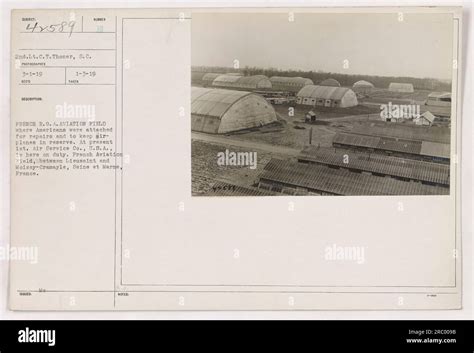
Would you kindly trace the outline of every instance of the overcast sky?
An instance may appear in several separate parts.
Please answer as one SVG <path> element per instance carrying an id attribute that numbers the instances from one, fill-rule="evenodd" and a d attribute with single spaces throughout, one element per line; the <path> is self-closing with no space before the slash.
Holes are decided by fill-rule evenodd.
<path id="1" fill-rule="evenodd" d="M 235 59 L 239 60 L 241 66 L 255 66 L 264 68 L 295 69 L 369 75 L 421 77 L 450 79 L 452 70 L 452 49 L 453 27 L 451 15 L 438 14 L 405 14 L 403 22 L 398 21 L 397 14 L 295 14 L 294 22 L 288 22 L 288 14 L 204 14 L 194 13 L 192 21 L 192 65 L 197 66 L 232 66 Z M 349 60 L 349 68 L 344 70 L 343 65 L 345 59 Z"/>

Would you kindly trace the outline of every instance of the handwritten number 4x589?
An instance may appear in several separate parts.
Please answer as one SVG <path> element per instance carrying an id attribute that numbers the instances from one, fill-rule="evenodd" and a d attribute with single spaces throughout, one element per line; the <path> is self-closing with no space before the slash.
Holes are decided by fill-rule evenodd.
<path id="1" fill-rule="evenodd" d="M 33 24 L 29 23 L 27 24 L 26 31 L 30 31 L 32 33 L 52 33 L 56 32 L 63 33 L 69 33 L 69 37 L 73 33 L 74 27 L 76 23 L 75 21 L 64 21 L 58 24 L 44 25 L 40 25 L 37 21 Z"/>

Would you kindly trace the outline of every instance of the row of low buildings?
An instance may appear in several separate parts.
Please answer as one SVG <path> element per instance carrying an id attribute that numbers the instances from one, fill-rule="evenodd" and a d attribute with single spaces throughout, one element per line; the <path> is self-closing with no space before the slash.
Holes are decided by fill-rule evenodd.
<path id="1" fill-rule="evenodd" d="M 373 84 L 364 80 L 356 81 L 351 88 L 342 87 L 338 81 L 332 78 L 328 78 L 317 85 L 310 79 L 302 77 L 294 77 L 274 76 L 269 78 L 264 75 L 259 75 L 245 76 L 239 73 L 229 73 L 225 74 L 200 72 L 192 72 L 192 83 L 200 86 L 240 90 L 255 91 L 263 92 L 266 91 L 278 91 L 296 95 L 298 99 L 297 103 L 308 105 L 316 105 L 332 107 L 349 107 L 357 105 L 357 94 L 367 95 L 375 88 Z M 426 101 L 426 105 L 439 106 L 451 106 L 451 94 L 448 92 L 432 92 L 428 97 Z M 390 83 L 388 90 L 395 93 L 410 93 L 414 92 L 413 84 L 408 83 Z M 339 89 L 329 89 L 325 87 L 341 88 Z"/>
<path id="2" fill-rule="evenodd" d="M 249 91 L 224 89 L 218 88 L 192 87 L 191 115 L 192 119 L 192 130 L 210 133 L 224 133 L 264 126 L 277 121 L 275 109 L 267 100 L 260 95 Z M 356 94 L 350 88 L 310 85 L 305 85 L 297 94 L 296 103 L 309 106 L 319 106 L 333 108 L 337 107 L 344 108 L 358 105 Z M 427 125 L 432 126 L 436 117 L 428 111 L 414 119 L 415 125 Z"/>
<path id="3" fill-rule="evenodd" d="M 199 72 L 192 72 L 192 83 L 206 87 L 215 87 L 235 89 L 260 90 L 268 90 L 281 91 L 289 93 L 298 93 L 305 85 L 315 85 L 311 79 L 300 77 L 273 76 L 269 78 L 264 75 L 259 75 L 245 76 L 239 73 L 228 73 L 224 74 Z M 341 87 L 340 83 L 331 77 L 319 83 L 320 86 Z M 365 83 L 371 85 L 372 89 L 374 86 L 365 81 L 359 81 L 354 84 L 354 88 L 363 88 Z"/>
<path id="4" fill-rule="evenodd" d="M 356 134 L 336 134 L 333 143 L 334 148 L 322 148 L 310 145 L 304 148 L 297 157 L 296 161 L 273 159 L 265 166 L 257 181 L 255 186 L 258 190 L 283 195 L 406 195 L 444 195 L 449 194 L 450 177 L 449 154 L 449 144 L 431 141 L 399 139 L 392 137 L 372 136 Z"/>
<path id="5" fill-rule="evenodd" d="M 329 79 L 325 80 L 318 85 L 314 85 L 312 80 L 301 77 L 286 77 L 274 76 L 270 78 L 262 75 L 245 76 L 233 73 L 229 74 L 223 74 L 207 73 L 201 76 L 195 75 L 194 79 L 198 81 L 202 86 L 222 89 L 243 90 L 253 92 L 260 92 L 269 90 L 285 92 L 296 95 L 296 103 L 303 105 L 333 107 L 349 107 L 356 106 L 358 103 L 355 92 L 349 88 L 340 87 L 340 83 L 333 79 Z"/>
<path id="6" fill-rule="evenodd" d="M 350 170 L 345 166 L 336 166 L 328 160 L 323 159 L 319 162 L 302 162 L 290 160 L 271 159 L 258 178 L 256 189 L 266 192 L 271 192 L 277 195 L 335 195 L 346 196 L 369 195 L 444 195 L 449 194 L 449 186 L 434 185 L 415 180 L 407 181 L 392 175 L 378 175 L 366 169 L 372 168 L 377 164 L 361 163 L 358 167 L 362 169 L 356 171 Z M 382 173 L 391 173 L 387 167 Z"/>
<path id="7" fill-rule="evenodd" d="M 335 147 L 357 151 L 382 154 L 388 156 L 394 156 L 424 161 L 449 164 L 450 156 L 450 145 L 444 143 L 428 141 L 404 139 L 371 135 L 364 135 L 348 133 L 337 133 L 333 140 L 333 146 Z"/>
<path id="8" fill-rule="evenodd" d="M 449 129 L 439 128 L 433 135 L 424 127 L 412 127 L 409 134 L 405 134 L 406 127 L 396 127 L 376 123 L 372 125 L 362 125 L 348 133 L 339 133 L 334 136 L 333 147 L 306 146 L 295 159 L 282 160 L 273 158 L 265 166 L 253 185 L 239 186 L 239 195 L 255 196 L 260 195 L 342 195 L 346 196 L 357 195 L 448 195 L 450 187 L 450 164 Z M 230 190 L 228 184 L 221 190 Z M 399 138 L 403 134 L 406 138 Z"/>
<path id="9" fill-rule="evenodd" d="M 252 186 L 236 186 L 219 182 L 218 192 L 212 192 L 213 196 L 226 194 L 234 196 L 236 191 L 241 195 L 251 196 L 290 195 L 341 195 L 345 196 L 366 195 L 445 195 L 449 194 L 450 177 L 450 168 L 447 164 L 417 159 L 406 155 L 394 156 L 380 153 L 338 148 L 321 148 L 314 146 L 306 146 L 294 160 L 271 159 L 265 166 Z"/>
<path id="10" fill-rule="evenodd" d="M 192 87 L 191 96 L 192 131 L 221 134 L 235 131 L 260 127 L 277 121 L 277 117 L 274 107 L 264 98 L 258 94 L 248 91 L 200 87 Z M 348 88 L 307 85 L 298 92 L 297 103 L 307 105 L 316 105 L 328 107 L 348 107 L 357 105 L 357 98 L 354 92 Z"/>

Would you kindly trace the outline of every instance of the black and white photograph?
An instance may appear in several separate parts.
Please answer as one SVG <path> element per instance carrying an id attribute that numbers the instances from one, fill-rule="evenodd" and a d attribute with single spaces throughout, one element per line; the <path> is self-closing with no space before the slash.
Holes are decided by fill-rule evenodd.
<path id="1" fill-rule="evenodd" d="M 254 6 L 223 3 L 219 5 L 169 2 L 152 6 L 61 7 L 9 5 L 3 25 L 5 71 L 1 71 L 4 115 L 3 203 L 0 260 L 4 265 L 0 316 L 14 321 L 60 317 L 66 319 L 172 318 L 315 319 L 472 319 L 472 121 L 472 50 L 469 46 L 472 6 L 438 6 L 335 2 L 290 4 L 264 1 Z M 384 329 L 399 338 L 387 340 L 388 345 L 402 342 L 404 347 L 455 347 L 464 337 L 456 325 L 409 324 L 405 331 Z M 14 350 L 0 339 L 0 351 L 23 351 L 22 347 L 56 347 L 62 352 L 68 335 L 79 331 L 30 323 L 17 325 L 8 335 L 21 348 Z M 369 327 L 354 340 L 345 334 L 351 329 L 324 325 L 326 331 L 310 329 L 329 343 L 328 330 L 350 342 L 364 342 L 384 336 Z M 140 332 L 156 340 L 162 331 L 157 328 Z M 126 338 L 122 326 L 108 328 Z"/>
<path id="2" fill-rule="evenodd" d="M 241 13 L 193 13 L 191 31 L 191 86 L 192 196 L 235 196 L 322 195 L 326 196 L 405 195 L 449 195 L 451 175 L 451 145 L 453 85 L 452 80 L 456 67 L 456 49 L 453 45 L 453 19 L 449 14 L 433 13 L 273 13 L 269 12 Z"/>

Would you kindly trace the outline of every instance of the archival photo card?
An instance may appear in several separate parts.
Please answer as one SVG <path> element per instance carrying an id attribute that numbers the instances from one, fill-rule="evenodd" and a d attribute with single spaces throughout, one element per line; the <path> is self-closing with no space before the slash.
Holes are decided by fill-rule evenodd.
<path id="1" fill-rule="evenodd" d="M 194 196 L 366 195 L 449 195 L 451 182 L 451 133 L 455 117 L 452 113 L 453 77 L 453 18 L 450 14 L 396 13 L 221 13 L 193 13 L 192 30 L 191 124 L 192 136 L 192 191 Z"/>
<path id="2" fill-rule="evenodd" d="M 461 309 L 462 301 L 460 205 L 461 47 L 461 9 L 448 7 L 338 8 L 253 8 L 137 9 L 17 9 L 11 13 L 11 251 L 9 286 L 9 309 L 18 310 L 396 310 Z"/>

